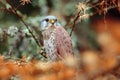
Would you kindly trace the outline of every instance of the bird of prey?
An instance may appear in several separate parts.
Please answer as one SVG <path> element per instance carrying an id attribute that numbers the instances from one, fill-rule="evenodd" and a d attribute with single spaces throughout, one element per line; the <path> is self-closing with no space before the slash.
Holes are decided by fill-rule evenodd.
<path id="1" fill-rule="evenodd" d="M 45 17 L 41 20 L 41 29 L 43 37 L 45 51 L 47 56 L 47 59 L 52 61 L 56 61 L 61 60 L 69 56 L 74 56 L 74 54 L 72 44 L 71 39 L 67 31 L 62 27 L 58 21 L 58 19 L 54 16 L 50 15 Z"/>

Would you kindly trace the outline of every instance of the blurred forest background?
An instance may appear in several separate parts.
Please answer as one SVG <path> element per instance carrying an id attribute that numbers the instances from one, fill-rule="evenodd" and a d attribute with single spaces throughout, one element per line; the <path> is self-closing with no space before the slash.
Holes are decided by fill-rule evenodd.
<path id="1" fill-rule="evenodd" d="M 74 24 L 75 26 L 72 36 L 71 36 L 74 48 L 75 53 L 79 55 L 80 51 L 85 51 L 86 49 L 93 50 L 100 50 L 100 46 L 96 39 L 96 33 L 93 27 L 98 28 L 98 24 L 96 22 L 101 20 L 104 19 L 105 15 L 107 18 L 105 19 L 117 18 L 117 21 L 120 17 L 119 8 L 115 5 L 117 5 L 117 0 L 105 1 L 105 4 L 104 4 L 104 0 L 58 0 L 31 0 L 33 1 L 27 0 L 6 0 L 8 1 L 1 0 L 2 3 L 0 3 L 1 10 L 0 11 L 0 44 L 1 48 L 0 49 L 0 53 L 6 55 L 13 55 L 20 58 L 24 55 L 30 56 L 37 55 L 36 57 L 38 57 L 38 54 L 36 54 L 41 52 L 41 50 L 40 49 L 33 38 L 29 32 L 29 31 L 17 16 L 13 13 L 7 10 L 7 9 L 11 9 L 9 8 L 14 7 L 26 23 L 27 24 L 28 24 L 30 29 L 34 35 L 38 38 L 40 43 L 42 44 L 42 37 L 40 33 L 40 21 L 42 17 L 49 15 L 53 15 L 57 17 L 66 30 L 70 33 Z M 77 21 L 76 19 L 76 23 L 75 25 L 74 22 L 76 16 L 79 11 L 80 8 L 82 10 L 80 14 L 83 15 L 80 19 L 80 16 Z M 107 11 L 101 9 L 103 9 L 111 6 L 112 4 L 113 8 L 106 10 Z M 79 4 L 80 2 L 86 4 Z M 6 8 L 6 10 L 2 10 L 5 8 Z M 41 57 L 39 54 L 39 58 Z M 106 4 L 107 1 L 107 5 L 105 5 Z M 42 46 L 41 44 L 40 48 Z M 83 11 L 82 9 L 83 7 Z M 84 12 L 85 10 L 85 14 Z"/>
<path id="2" fill-rule="evenodd" d="M 26 0 L 21 0 L 21 3 L 20 0 L 7 0 L 7 2 L 6 2 L 3 0 L 3 5 L 2 3 L 0 4 L 1 8 L 0 13 L 0 36 L 1 34 L 0 40 L 1 38 L 0 47 L 0 53 L 6 55 L 10 54 L 14 56 L 19 57 L 21 58 L 23 55 L 27 55 L 31 56 L 36 55 L 39 51 L 39 49 L 35 41 L 31 35 L 28 30 L 18 17 L 16 15 L 9 11 L 2 10 L 2 8 L 6 7 L 8 10 L 11 6 L 11 5 L 15 8 L 17 8 L 18 13 L 21 15 L 24 20 L 29 26 L 32 31 L 35 35 L 35 36 L 40 38 L 41 41 L 43 37 L 39 36 L 40 28 L 40 21 L 42 17 L 49 15 L 53 15 L 57 17 L 66 30 L 70 33 L 73 22 L 74 19 L 77 14 L 77 6 L 79 2 L 84 2 L 81 0 L 41 0 L 34 0 L 27 3 L 29 4 L 26 4 L 27 0 L 26 1 L 24 5 L 21 5 L 22 1 L 24 2 Z M 79 53 L 81 51 L 79 50 L 89 49 L 93 49 L 97 50 L 99 47 L 96 41 L 95 40 L 95 33 L 92 29 L 90 23 L 91 25 L 91 21 L 88 17 L 87 19 L 83 20 L 83 22 L 77 21 L 79 22 L 75 25 L 76 27 L 74 31 L 73 30 L 72 39 L 75 52 L 75 53 Z M 98 1 L 89 1 L 92 3 L 96 3 Z M 94 17 L 97 18 L 98 16 Z M 89 11 L 91 11 L 90 9 Z"/>
<path id="3" fill-rule="evenodd" d="M 120 18 L 119 9 L 116 5 L 120 2 L 117 3 L 117 0 L 106 1 L 102 0 L 31 0 L 33 1 L 27 0 L 10 0 L 4 1 L 6 0 L 0 0 L 1 1 L 0 4 L 1 9 L 0 12 L 0 53 L 6 55 L 12 55 L 20 58 L 24 55 L 30 55 L 28 56 L 39 55 L 36 53 L 40 53 L 41 51 L 40 49 L 33 38 L 29 32 L 29 31 L 21 21 L 19 17 L 14 13 L 7 9 L 10 9 L 11 7 L 17 9 L 17 12 L 20 16 L 24 20 L 26 24 L 28 24 L 30 29 L 34 35 L 38 38 L 40 43 L 42 44 L 42 37 L 40 34 L 40 21 L 42 17 L 49 15 L 53 15 L 57 17 L 66 30 L 70 33 L 73 27 L 75 26 L 75 27 L 71 36 L 74 48 L 75 53 L 78 54 L 83 51 L 88 50 L 97 50 L 99 51 L 101 49 L 99 44 L 97 40 L 96 39 L 96 33 L 94 29 L 92 28 L 98 28 L 98 26 L 97 21 L 106 22 L 103 20 L 105 16 L 106 17 L 110 19 L 117 18 L 117 20 Z M 75 22 L 75 16 L 80 15 L 81 13 L 82 17 L 79 16 L 79 17 Z M 108 9 L 105 10 L 103 9 L 111 6 L 113 6 L 113 8 Z M 79 15 L 78 13 L 80 10 L 78 9 L 82 9 Z M 82 3 L 84 4 L 80 4 L 80 2 Z M 104 4 L 108 3 L 107 4 L 107 5 Z M 42 47 L 42 46 L 43 45 L 39 46 Z M 40 59 L 40 54 L 39 57 Z M 85 10 L 85 14 L 84 12 Z"/>
<path id="4" fill-rule="evenodd" d="M 0 54 L 7 58 L 17 59 L 20 58 L 20 59 L 25 57 L 26 60 L 31 60 L 34 58 L 38 60 L 44 60 L 44 51 L 43 44 L 40 27 L 40 22 L 43 17 L 48 15 L 52 15 L 56 16 L 61 24 L 68 32 L 71 36 L 74 50 L 75 56 L 77 56 L 80 61 L 78 62 L 81 62 L 79 66 L 82 66 L 83 71 L 78 72 L 81 75 L 78 80 L 86 80 L 90 79 L 91 80 L 102 73 L 109 73 L 107 72 L 114 73 L 115 73 L 119 79 L 120 77 L 120 68 L 118 69 L 120 58 L 119 53 L 120 55 L 120 1 L 118 0 L 0 0 Z M 108 77 L 104 79 L 100 76 L 97 80 L 118 80 L 115 76 L 107 75 Z M 69 79 L 59 79 L 57 78 L 53 79 L 51 76 L 51 80 L 72 80 L 68 75 Z M 29 75 L 29 79 L 28 77 L 22 80 L 32 80 L 30 76 Z M 72 71 L 68 69 L 69 70 L 71 74 L 69 75 L 72 75 Z M 61 64 L 55 63 L 59 66 Z M 98 73 L 98 75 L 94 76 L 96 73 Z M 28 64 L 27 66 L 28 68 L 32 68 L 33 67 L 28 67 Z M 99 66 L 103 65 L 103 67 L 102 68 Z M 40 72 L 38 72 L 34 74 L 38 74 Z M 119 71 L 117 72 L 112 72 L 114 71 Z M 26 74 L 26 73 L 23 74 L 22 76 Z M 1 58 L 0 56 L 0 60 L 1 62 Z M 48 76 L 45 78 L 49 78 Z M 46 80 L 48 79 L 44 79 L 42 80 Z M 4 77 L 3 74 L 2 77 Z M 1 78 L 1 73 L 0 76 Z M 7 75 L 6 73 L 5 76 Z M 87 75 L 88 77 L 85 76 Z"/>

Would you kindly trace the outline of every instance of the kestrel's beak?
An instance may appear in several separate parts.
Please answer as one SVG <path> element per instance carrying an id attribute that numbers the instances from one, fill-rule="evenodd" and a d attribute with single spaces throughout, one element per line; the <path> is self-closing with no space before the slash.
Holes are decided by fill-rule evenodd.
<path id="1" fill-rule="evenodd" d="M 49 21 L 52 25 L 53 23 L 54 25 L 55 21 L 54 19 L 50 19 Z"/>

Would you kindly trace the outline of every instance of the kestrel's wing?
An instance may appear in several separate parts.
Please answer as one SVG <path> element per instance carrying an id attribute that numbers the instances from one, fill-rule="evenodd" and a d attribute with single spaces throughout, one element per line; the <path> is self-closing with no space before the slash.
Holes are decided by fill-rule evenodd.
<path id="1" fill-rule="evenodd" d="M 74 55 L 72 45 L 71 39 L 67 31 L 62 27 L 56 27 L 56 28 L 55 32 L 56 30 L 55 35 L 55 41 L 57 52 L 60 56 L 64 58 L 65 57 L 69 55 Z"/>

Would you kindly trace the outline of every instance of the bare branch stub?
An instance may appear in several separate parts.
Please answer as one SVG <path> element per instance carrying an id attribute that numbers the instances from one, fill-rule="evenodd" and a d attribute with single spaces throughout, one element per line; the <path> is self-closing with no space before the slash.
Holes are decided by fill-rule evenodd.
<path id="1" fill-rule="evenodd" d="M 74 20 L 74 24 L 73 22 L 71 33 L 70 31 L 70 36 L 72 36 L 72 33 L 75 27 L 76 23 L 80 16 L 80 12 L 82 11 L 79 11 L 75 19 Z"/>

